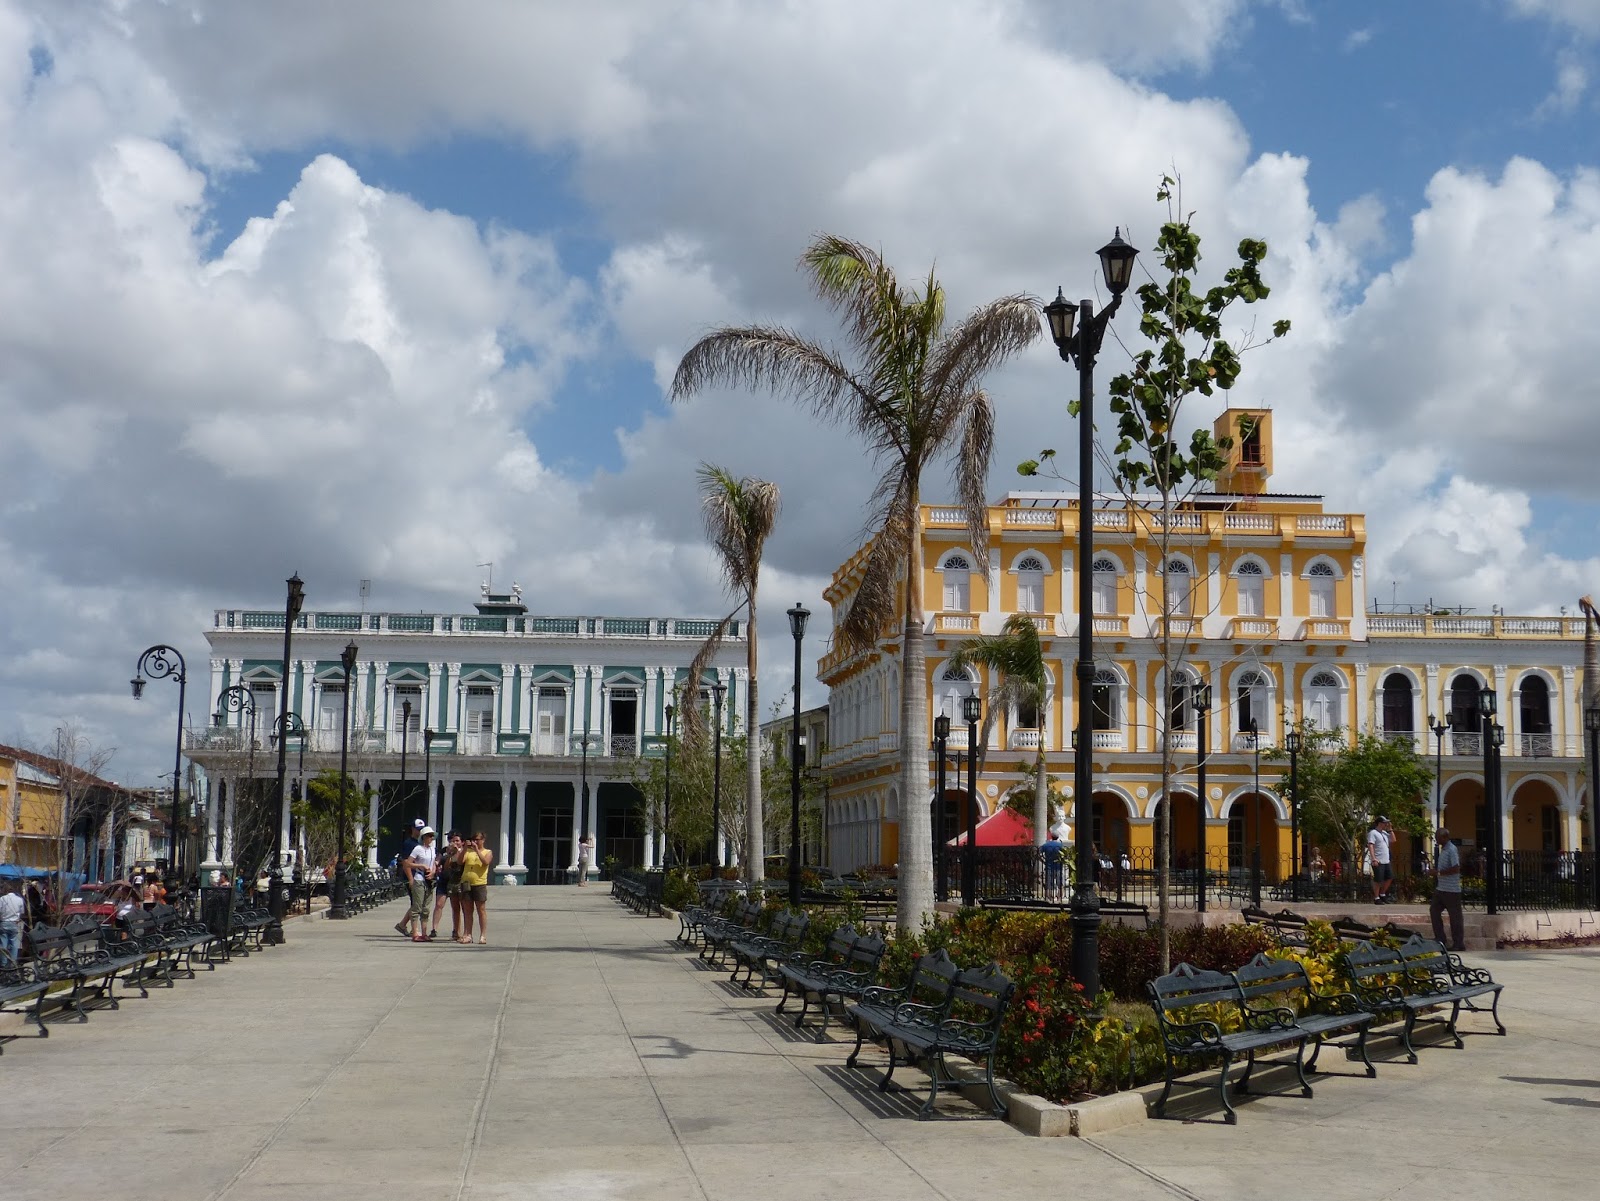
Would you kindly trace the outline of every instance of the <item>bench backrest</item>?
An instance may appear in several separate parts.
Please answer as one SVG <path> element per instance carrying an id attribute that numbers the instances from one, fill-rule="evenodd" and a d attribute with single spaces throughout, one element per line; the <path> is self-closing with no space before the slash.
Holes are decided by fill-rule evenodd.
<path id="1" fill-rule="evenodd" d="M 1368 942 L 1359 942 L 1347 957 L 1347 969 L 1351 979 L 1357 985 L 1365 985 L 1378 977 L 1403 973 L 1405 969 L 1404 961 L 1397 950 Z"/>
<path id="2" fill-rule="evenodd" d="M 991 1042 L 1017 986 L 992 962 L 984 968 L 967 969 L 959 972 L 953 981 L 950 1011 L 950 1017 L 967 1025 L 966 1037 L 977 1042 Z"/>
<path id="3" fill-rule="evenodd" d="M 42 924 L 36 924 L 31 931 L 31 939 L 36 959 L 42 964 L 51 961 L 70 963 L 73 956 L 73 937 L 66 929 L 59 927 L 49 927 Z"/>
<path id="4" fill-rule="evenodd" d="M 119 920 L 122 928 L 132 938 L 145 938 L 157 933 L 158 929 L 156 921 L 152 914 L 140 909 L 135 909 L 130 911 Z M 102 928 L 103 934 L 111 934 L 111 931 Z"/>
<path id="5" fill-rule="evenodd" d="M 155 905 L 149 914 L 158 931 L 165 931 L 178 924 L 180 919 L 176 909 L 164 903 Z"/>
<path id="6" fill-rule="evenodd" d="M 804 941 L 810 925 L 810 915 L 802 911 L 789 911 L 780 917 L 773 927 L 773 936 L 782 943 L 797 946 Z"/>
<path id="7" fill-rule="evenodd" d="M 876 971 L 887 949 L 887 941 L 878 934 L 859 935 L 849 952 L 848 963 L 851 969 L 858 971 Z"/>
<path id="8" fill-rule="evenodd" d="M 859 938 L 858 933 L 852 924 L 844 923 L 835 929 L 830 936 L 825 947 L 824 958 L 828 963 L 841 964 L 847 961 Z"/>
<path id="9" fill-rule="evenodd" d="M 95 919 L 86 915 L 75 915 L 62 927 L 69 940 L 71 955 L 79 956 L 98 950 L 101 940 L 101 926 Z"/>
<path id="10" fill-rule="evenodd" d="M 919 957 L 914 966 L 906 991 L 906 999 L 912 1002 L 942 1009 L 948 1005 L 956 977 L 960 972 L 944 949 L 940 948 Z"/>
<path id="11" fill-rule="evenodd" d="M 1241 998 L 1240 987 L 1231 975 L 1211 970 L 1199 969 L 1188 963 L 1181 963 L 1170 973 L 1147 983 L 1147 994 L 1159 1018 L 1191 1008 L 1200 1006 L 1237 1004 Z"/>
<path id="12" fill-rule="evenodd" d="M 1448 981 L 1452 975 L 1448 953 L 1442 943 L 1413 934 L 1398 950 L 1407 974 L 1426 975 L 1430 977 Z"/>
<path id="13" fill-rule="evenodd" d="M 1303 964 L 1296 960 L 1271 957 L 1265 953 L 1260 953 L 1233 973 L 1234 982 L 1238 985 L 1240 997 L 1247 1003 L 1267 997 L 1295 994 L 1296 999 L 1309 995 L 1311 989 L 1310 981 Z"/>

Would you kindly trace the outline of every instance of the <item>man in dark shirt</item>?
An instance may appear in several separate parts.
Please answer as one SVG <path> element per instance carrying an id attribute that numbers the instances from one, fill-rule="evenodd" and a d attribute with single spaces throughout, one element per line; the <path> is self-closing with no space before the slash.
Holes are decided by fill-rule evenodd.
<path id="1" fill-rule="evenodd" d="M 403 878 L 409 881 L 406 863 L 411 857 L 413 850 L 419 845 L 419 833 L 426 825 L 426 821 L 419 817 L 414 820 L 403 841 L 398 858 L 398 870 Z M 395 929 L 403 936 L 410 937 L 409 915 L 396 924 Z"/>

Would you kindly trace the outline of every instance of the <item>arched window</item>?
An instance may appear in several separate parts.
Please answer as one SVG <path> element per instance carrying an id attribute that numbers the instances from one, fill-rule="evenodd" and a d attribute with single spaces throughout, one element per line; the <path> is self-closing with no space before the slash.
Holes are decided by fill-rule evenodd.
<path id="1" fill-rule="evenodd" d="M 1474 676 L 1464 672 L 1453 678 L 1450 688 L 1450 708 L 1449 723 L 1453 731 L 1460 733 L 1478 733 L 1480 729 L 1479 697 L 1480 685 Z"/>
<path id="2" fill-rule="evenodd" d="M 1114 559 L 1102 557 L 1095 559 L 1092 565 L 1092 596 L 1093 610 L 1095 614 L 1115 614 L 1117 610 L 1117 591 L 1119 568 Z"/>
<path id="3" fill-rule="evenodd" d="M 965 612 L 970 610 L 970 576 L 972 568 L 969 561 L 963 555 L 953 554 L 948 556 L 943 565 L 943 607 L 944 611 Z"/>
<path id="4" fill-rule="evenodd" d="M 1337 616 L 1336 587 L 1336 575 L 1331 565 L 1325 562 L 1317 562 L 1312 564 L 1308 571 L 1310 616 L 1314 618 L 1332 618 Z"/>
<path id="5" fill-rule="evenodd" d="M 1320 730 L 1334 730 L 1342 724 L 1340 701 L 1341 681 L 1336 673 L 1329 671 L 1318 671 L 1308 680 L 1305 716 Z"/>
<path id="6" fill-rule="evenodd" d="M 1235 706 L 1237 729 L 1242 732 L 1252 730 L 1254 721 L 1262 732 L 1268 729 L 1270 719 L 1269 682 L 1263 672 L 1249 671 L 1238 678 Z"/>
<path id="7" fill-rule="evenodd" d="M 1248 617 L 1259 617 L 1264 615 L 1264 573 L 1261 565 L 1253 560 L 1242 560 L 1235 569 L 1238 593 L 1238 615 Z"/>
<path id="8" fill-rule="evenodd" d="M 1092 706 L 1091 722 L 1093 730 L 1108 731 L 1120 729 L 1120 679 L 1113 670 L 1102 668 L 1097 671 L 1093 679 L 1091 700 Z"/>
<path id="9" fill-rule="evenodd" d="M 949 717 L 954 724 L 961 724 L 961 700 L 974 692 L 976 684 L 968 672 L 951 667 L 946 669 L 940 678 L 935 698 L 934 716 L 942 714 Z"/>
<path id="10" fill-rule="evenodd" d="M 1165 568 L 1165 597 L 1168 614 L 1174 616 L 1190 616 L 1192 612 L 1192 595 L 1193 585 L 1189 564 L 1181 558 L 1172 558 L 1167 561 Z"/>
<path id="11" fill-rule="evenodd" d="M 1383 730 L 1387 733 L 1400 733 L 1409 734 L 1414 731 L 1414 709 L 1411 680 L 1401 672 L 1392 672 L 1382 681 L 1382 714 Z"/>
<path id="12" fill-rule="evenodd" d="M 1169 690 L 1168 719 L 1169 727 L 1174 730 L 1186 730 L 1190 728 L 1193 719 L 1196 715 L 1192 707 L 1193 681 L 1186 672 L 1180 671 L 1175 674 Z"/>
<path id="13" fill-rule="evenodd" d="M 1530 674 L 1522 678 L 1520 686 L 1520 710 L 1519 714 L 1520 732 L 1524 735 L 1549 735 L 1552 731 L 1549 687 L 1543 677 Z"/>
<path id="14" fill-rule="evenodd" d="M 1038 558 L 1031 555 L 1022 559 L 1017 565 L 1017 611 L 1024 613 L 1040 613 L 1044 612 L 1043 593 L 1044 563 Z"/>

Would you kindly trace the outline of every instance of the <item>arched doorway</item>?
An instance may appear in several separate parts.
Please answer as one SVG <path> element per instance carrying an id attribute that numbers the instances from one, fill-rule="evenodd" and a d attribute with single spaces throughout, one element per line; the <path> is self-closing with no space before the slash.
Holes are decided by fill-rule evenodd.
<path id="1" fill-rule="evenodd" d="M 1094 795 L 1092 808 L 1093 818 L 1092 843 L 1099 851 L 1117 857 L 1130 847 L 1129 830 L 1130 813 L 1128 803 L 1119 793 L 1101 792 Z"/>
<path id="2" fill-rule="evenodd" d="M 1564 818 L 1555 789 L 1546 781 L 1532 778 L 1517 785 L 1511 795 L 1511 828 L 1510 849 L 1520 852 L 1535 851 L 1555 853 L 1565 850 Z"/>
<path id="3" fill-rule="evenodd" d="M 1263 793 L 1246 793 L 1234 799 L 1227 809 L 1228 847 L 1228 866 L 1230 871 L 1243 871 L 1253 867 L 1258 847 L 1263 879 L 1269 881 L 1280 880 L 1287 872 L 1286 864 L 1280 868 L 1279 826 L 1276 808 L 1271 798 Z M 1287 855 L 1286 838 L 1281 854 Z"/>
<path id="4" fill-rule="evenodd" d="M 1198 798 L 1192 794 L 1179 792 L 1173 796 L 1173 871 L 1180 872 L 1197 869 L 1199 864 L 1200 832 L 1200 809 Z M 1165 836 L 1166 804 L 1164 799 L 1157 802 L 1154 809 L 1154 845 L 1158 852 L 1155 862 L 1159 864 L 1159 848 Z"/>
<path id="5" fill-rule="evenodd" d="M 1444 822 L 1461 848 L 1464 860 L 1469 859 L 1469 852 L 1475 852 L 1487 845 L 1488 833 L 1487 816 L 1481 779 L 1463 778 L 1451 782 L 1444 790 Z"/>

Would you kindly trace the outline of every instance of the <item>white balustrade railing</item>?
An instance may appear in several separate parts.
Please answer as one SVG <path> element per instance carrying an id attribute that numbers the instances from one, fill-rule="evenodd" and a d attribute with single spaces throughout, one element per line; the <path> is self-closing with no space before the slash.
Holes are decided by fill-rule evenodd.
<path id="1" fill-rule="evenodd" d="M 1531 757 L 1550 757 L 1554 755 L 1554 743 L 1553 736 L 1548 733 L 1525 733 L 1520 735 L 1518 741 L 1521 755 Z"/>
<path id="2" fill-rule="evenodd" d="M 1125 739 L 1124 732 L 1120 730 L 1098 730 L 1092 732 L 1091 739 L 1093 750 L 1122 750 L 1125 745 Z"/>
<path id="3" fill-rule="evenodd" d="M 1038 730 L 1021 729 L 1010 731 L 1008 741 L 1009 748 L 1015 750 L 1025 750 L 1034 751 L 1038 749 L 1040 742 L 1040 734 Z"/>

